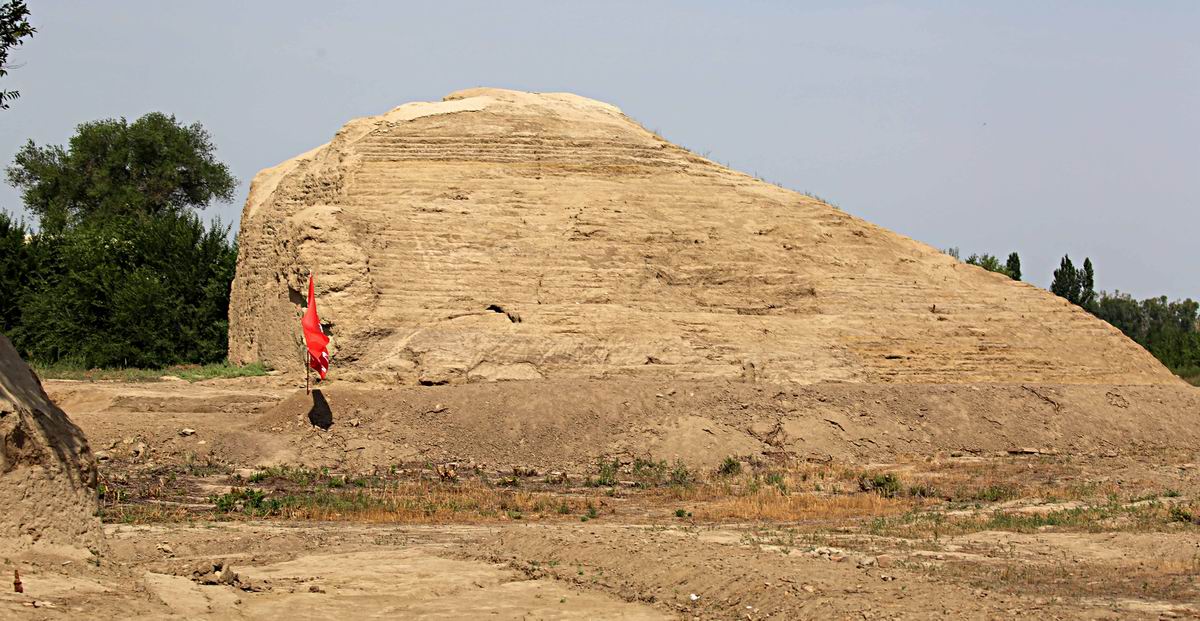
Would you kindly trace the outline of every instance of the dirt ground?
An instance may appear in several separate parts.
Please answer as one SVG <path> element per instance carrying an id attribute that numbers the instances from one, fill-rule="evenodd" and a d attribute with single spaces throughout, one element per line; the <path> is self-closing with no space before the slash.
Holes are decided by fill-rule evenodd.
<path id="1" fill-rule="evenodd" d="M 529 382 L 402 389 L 350 384 L 324 387 L 324 408 L 288 377 L 197 382 L 113 383 L 46 381 L 46 389 L 86 433 L 99 459 L 106 548 L 74 557 L 29 556 L 0 559 L 4 576 L 19 568 L 25 593 L 0 593 L 0 618 L 288 618 L 589 619 L 1008 618 L 1115 619 L 1200 618 L 1200 442 L 1195 441 L 1198 391 L 1191 388 L 973 385 L 916 387 L 831 385 L 804 388 L 709 383 L 556 385 Z"/>

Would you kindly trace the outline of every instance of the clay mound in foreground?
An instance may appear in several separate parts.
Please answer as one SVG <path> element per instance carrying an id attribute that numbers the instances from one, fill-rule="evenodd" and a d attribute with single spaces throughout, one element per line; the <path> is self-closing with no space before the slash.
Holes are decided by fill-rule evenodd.
<path id="1" fill-rule="evenodd" d="M 20 358 L 7 338 L 0 334 L 0 508 L 0 552 L 15 552 L 35 547 L 49 551 L 100 549 L 103 536 L 97 513 L 97 473 L 95 459 L 82 432 L 47 396 L 35 374 Z"/>
<path id="2" fill-rule="evenodd" d="M 610 105 L 570 94 L 532 94 L 492 88 L 454 93 L 441 102 L 405 104 L 383 115 L 351 121 L 327 144 L 257 175 L 244 211 L 230 314 L 230 358 L 239 362 L 261 360 L 280 369 L 300 368 L 299 322 L 308 271 L 318 272 L 319 307 L 332 335 L 340 377 L 432 384 L 511 379 L 626 377 L 694 379 L 725 378 L 804 383 L 828 381 L 925 383 L 1014 382 L 1177 385 L 1180 381 L 1118 330 L 1045 291 L 957 261 L 926 245 L 845 214 L 828 204 L 716 165 L 654 135 Z"/>

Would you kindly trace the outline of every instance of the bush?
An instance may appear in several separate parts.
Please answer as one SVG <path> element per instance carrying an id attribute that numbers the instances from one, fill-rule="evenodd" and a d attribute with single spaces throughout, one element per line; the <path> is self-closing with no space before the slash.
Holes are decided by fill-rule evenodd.
<path id="1" fill-rule="evenodd" d="M 588 481 L 588 485 L 596 487 L 603 486 L 614 486 L 618 483 L 617 476 L 620 466 L 619 458 L 609 461 L 602 459 L 597 464 L 598 475 L 596 479 Z"/>
<path id="2" fill-rule="evenodd" d="M 137 216 L 91 222 L 57 235 L 38 234 L 36 247 L 25 260 L 38 285 L 26 287 L 20 299 L 20 323 L 8 329 L 16 347 L 26 356 L 44 364 L 64 363 L 87 367 L 163 367 L 175 364 L 220 362 L 227 352 L 227 317 L 230 285 L 236 262 L 236 244 L 228 241 L 228 228 L 217 225 L 207 229 L 195 214 L 185 213 L 155 217 Z"/>
<path id="3" fill-rule="evenodd" d="M 718 468 L 718 473 L 723 476 L 732 476 L 740 474 L 742 470 L 742 464 L 735 458 L 729 455 Z"/>
<path id="4" fill-rule="evenodd" d="M 683 487 L 688 487 L 694 484 L 696 480 L 695 474 L 685 465 L 687 464 L 678 458 L 674 463 L 670 474 L 669 483 L 674 486 Z"/>
<path id="5" fill-rule="evenodd" d="M 872 491 L 884 497 L 892 498 L 898 495 L 902 489 L 901 481 L 893 473 L 885 473 L 866 476 L 860 479 L 860 488 L 864 491 Z"/>

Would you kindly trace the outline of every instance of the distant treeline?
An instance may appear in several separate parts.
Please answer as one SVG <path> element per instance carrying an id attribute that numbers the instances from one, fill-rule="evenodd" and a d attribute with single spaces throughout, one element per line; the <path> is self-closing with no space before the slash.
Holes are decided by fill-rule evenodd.
<path id="1" fill-rule="evenodd" d="M 1170 301 L 1165 296 L 1137 300 L 1118 291 L 1111 294 L 1103 291 L 1095 292 L 1095 270 L 1090 258 L 1085 258 L 1083 266 L 1077 269 L 1069 256 L 1064 256 L 1054 273 L 1050 291 L 1081 307 L 1114 326 L 1143 347 L 1174 372 L 1195 384 L 1200 385 L 1200 303 L 1189 299 Z M 1020 280 L 1020 258 L 1014 251 L 1004 266 L 992 255 L 971 255 L 965 262 Z M 957 247 L 944 251 L 957 259 L 960 255 Z"/>
<path id="2" fill-rule="evenodd" d="M 8 183 L 21 190 L 26 209 L 39 224 L 36 230 L 0 211 L 0 329 L 26 358 L 40 363 L 90 367 L 162 367 L 174 364 L 218 362 L 226 357 L 229 293 L 236 260 L 236 244 L 229 239 L 229 228 L 216 223 L 207 227 L 194 211 L 215 200 L 231 200 L 236 183 L 225 165 L 215 160 L 209 134 L 199 125 L 181 126 L 170 116 L 152 112 L 129 124 L 123 119 L 81 124 L 67 146 L 39 146 L 30 141 L 20 150 L 7 172 Z"/>

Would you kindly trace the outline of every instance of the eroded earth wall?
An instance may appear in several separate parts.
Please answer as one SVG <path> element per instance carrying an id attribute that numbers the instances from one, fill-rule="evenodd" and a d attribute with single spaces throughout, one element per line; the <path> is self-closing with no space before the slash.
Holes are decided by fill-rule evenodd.
<path id="1" fill-rule="evenodd" d="M 36 547 L 48 551 L 86 554 L 88 550 L 98 550 L 102 543 L 102 532 L 97 512 L 97 473 L 95 459 L 82 432 L 47 396 L 34 372 L 22 361 L 7 338 L 0 334 L 0 552 L 16 552 Z"/>
<path id="2" fill-rule="evenodd" d="M 1015 382 L 1146 384 L 1179 382 L 1154 359 L 1114 328 L 1044 290 L 959 262 L 935 249 L 847 214 L 823 202 L 714 164 L 649 132 L 610 105 L 569 94 L 530 94 L 493 88 L 454 93 L 441 102 L 407 104 L 381 116 L 350 121 L 329 143 L 257 175 L 242 217 L 240 251 L 230 313 L 230 358 L 239 362 L 262 360 L 277 368 L 302 368 L 299 323 L 307 274 L 317 272 L 319 308 L 333 339 L 334 367 L 344 377 L 431 384 L 487 380 L 617 376 L 725 378 L 803 383 L 827 381 L 930 383 Z"/>

